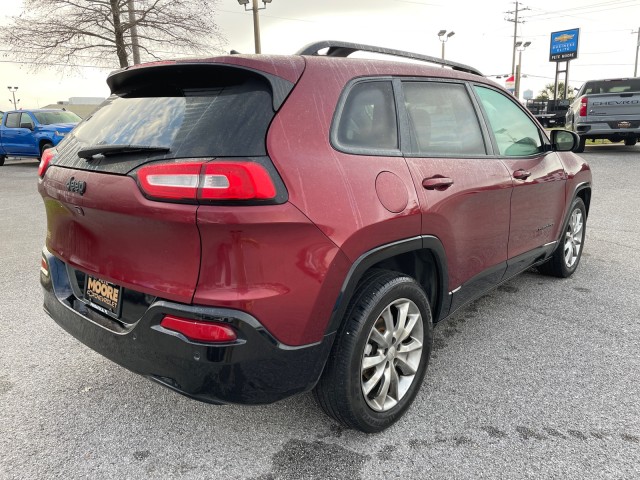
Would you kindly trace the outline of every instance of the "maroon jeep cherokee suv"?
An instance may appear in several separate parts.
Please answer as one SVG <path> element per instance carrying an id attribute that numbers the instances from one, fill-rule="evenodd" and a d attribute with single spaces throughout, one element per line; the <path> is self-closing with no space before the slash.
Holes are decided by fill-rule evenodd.
<path id="1" fill-rule="evenodd" d="M 383 430 L 401 417 L 420 390 L 431 351 L 433 324 L 534 264 L 544 273 L 567 278 L 580 261 L 591 194 L 591 173 L 586 163 L 570 151 L 579 143 L 572 132 L 552 131 L 550 137 L 511 95 L 469 66 L 411 53 L 340 42 L 318 42 L 291 56 L 234 55 L 194 60 L 165 61 L 126 68 L 108 76 L 112 95 L 41 161 L 39 189 L 45 203 L 48 228 L 41 269 L 45 311 L 70 334 L 113 361 L 191 398 L 213 403 L 267 403 L 313 389 L 321 407 L 341 424 L 369 432 Z M 357 49 L 401 56 L 449 67 L 347 57 Z"/>

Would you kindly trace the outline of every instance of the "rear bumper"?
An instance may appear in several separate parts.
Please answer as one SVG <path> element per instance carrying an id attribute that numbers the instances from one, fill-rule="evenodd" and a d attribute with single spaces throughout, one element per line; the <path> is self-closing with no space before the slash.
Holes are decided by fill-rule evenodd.
<path id="1" fill-rule="evenodd" d="M 612 128 L 609 122 L 604 121 L 600 122 L 576 122 L 575 127 L 575 131 L 580 135 L 589 138 L 606 138 L 612 136 L 618 136 L 622 137 L 631 136 L 636 136 L 640 135 L 640 128 Z M 632 122 L 637 124 L 637 121 Z"/>
<path id="2" fill-rule="evenodd" d="M 105 357 L 130 370 L 191 398 L 210 403 L 232 403 L 255 404 L 270 403 L 312 388 L 319 378 L 333 341 L 334 334 L 325 336 L 321 342 L 299 347 L 290 347 L 277 342 L 255 318 L 241 311 L 219 308 L 192 306 L 161 300 L 155 301 L 135 324 L 126 325 L 95 311 L 74 295 L 64 263 L 45 250 L 43 254 L 48 262 L 49 274 L 41 273 L 41 283 L 44 289 L 44 309 L 60 326 L 77 339 Z M 214 320 L 232 324 L 238 333 L 238 339 L 230 343 L 213 345 L 190 341 L 182 335 L 161 327 L 160 322 L 166 314 L 202 320 Z"/>

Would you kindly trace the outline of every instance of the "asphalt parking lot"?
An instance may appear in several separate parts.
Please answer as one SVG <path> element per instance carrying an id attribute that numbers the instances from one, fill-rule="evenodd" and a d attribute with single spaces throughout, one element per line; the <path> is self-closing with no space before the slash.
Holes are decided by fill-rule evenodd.
<path id="1" fill-rule="evenodd" d="M 0 171 L 0 406 L 0 479 L 81 478 L 157 478 L 330 479 L 393 478 L 414 479 L 489 478 L 640 479 L 640 212 L 640 146 L 605 145 L 588 147 L 583 155 L 591 164 L 595 183 L 583 258 L 575 275 L 568 280 L 550 279 L 531 270 L 504 285 L 436 327 L 434 354 L 422 389 L 410 412 L 396 425 L 381 434 L 367 435 L 342 429 L 323 415 L 309 393 L 267 406 L 212 406 L 189 400 L 116 366 L 70 337 L 43 312 L 39 278 L 40 252 L 46 233 L 44 209 L 36 188 L 37 162 L 8 160 Z"/>

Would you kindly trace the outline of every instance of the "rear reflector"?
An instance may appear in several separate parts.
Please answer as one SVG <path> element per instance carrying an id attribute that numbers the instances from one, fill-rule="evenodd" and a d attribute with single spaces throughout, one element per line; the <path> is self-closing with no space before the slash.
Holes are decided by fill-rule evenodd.
<path id="1" fill-rule="evenodd" d="M 42 154 L 38 170 L 38 174 L 40 178 L 43 178 L 50 163 L 52 158 L 57 154 L 57 148 L 50 148 L 45 150 Z"/>
<path id="2" fill-rule="evenodd" d="M 137 174 L 141 190 L 149 197 L 161 200 L 170 200 L 193 201 L 200 199 L 205 201 L 232 200 L 272 199 L 276 197 L 276 189 L 273 181 L 268 171 L 258 163 L 247 161 L 207 161 L 202 161 L 164 164 L 152 164 L 144 166 L 138 170 Z"/>
<path id="3" fill-rule="evenodd" d="M 160 324 L 164 328 L 181 333 L 190 340 L 211 343 L 229 342 L 237 340 L 237 336 L 234 330 L 231 326 L 222 323 L 216 322 L 198 321 L 190 319 L 185 319 L 168 315 L 163 318 Z"/>

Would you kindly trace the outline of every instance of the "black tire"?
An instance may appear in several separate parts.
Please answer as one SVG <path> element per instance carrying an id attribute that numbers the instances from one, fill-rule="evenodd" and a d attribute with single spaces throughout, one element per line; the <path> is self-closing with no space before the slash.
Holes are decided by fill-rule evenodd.
<path id="1" fill-rule="evenodd" d="M 6 156 L 0 156 L 0 166 L 3 166 L 5 162 Z"/>
<path id="2" fill-rule="evenodd" d="M 573 151 L 576 153 L 580 153 L 584 152 L 585 148 L 586 141 L 586 137 L 582 136 L 579 136 L 579 142 L 577 146 L 575 147 Z"/>
<path id="3" fill-rule="evenodd" d="M 636 145 L 637 141 L 638 140 L 634 137 L 632 138 L 625 138 L 624 140 L 624 144 L 627 146 L 632 146 Z"/>
<path id="4" fill-rule="evenodd" d="M 538 266 L 538 270 L 543 274 L 562 278 L 566 278 L 572 275 L 577 268 L 580 261 L 583 249 L 585 236 L 587 218 L 585 205 L 581 198 L 576 198 L 572 203 L 567 219 L 565 222 L 560 242 L 555 251 L 549 260 L 543 264 Z M 574 214 L 580 216 L 581 227 L 579 231 L 575 231 Z"/>
<path id="5" fill-rule="evenodd" d="M 345 319 L 338 333 L 323 373 L 314 390 L 314 395 L 322 409 L 331 417 L 344 426 L 369 433 L 382 431 L 400 419 L 412 403 L 422 384 L 430 355 L 433 336 L 432 318 L 428 300 L 423 289 L 413 278 L 399 273 L 382 270 L 376 270 L 361 281 L 345 313 Z M 408 338 L 404 338 L 403 329 L 397 330 L 405 305 L 411 314 L 404 317 L 408 320 L 405 326 L 412 324 Z M 387 340 L 388 348 L 382 347 L 375 337 Z M 420 334 L 422 338 L 420 353 L 416 348 Z M 363 363 L 367 358 L 372 366 L 366 367 Z M 393 325 L 393 329 L 385 329 L 386 325 Z M 365 395 L 365 388 L 370 388 L 369 394 Z M 383 314 L 390 320 L 386 323 Z"/>
<path id="6" fill-rule="evenodd" d="M 40 152 L 40 157 L 42 157 L 43 152 L 48 149 L 53 148 L 53 144 L 49 143 L 45 143 L 41 145 Z"/>

